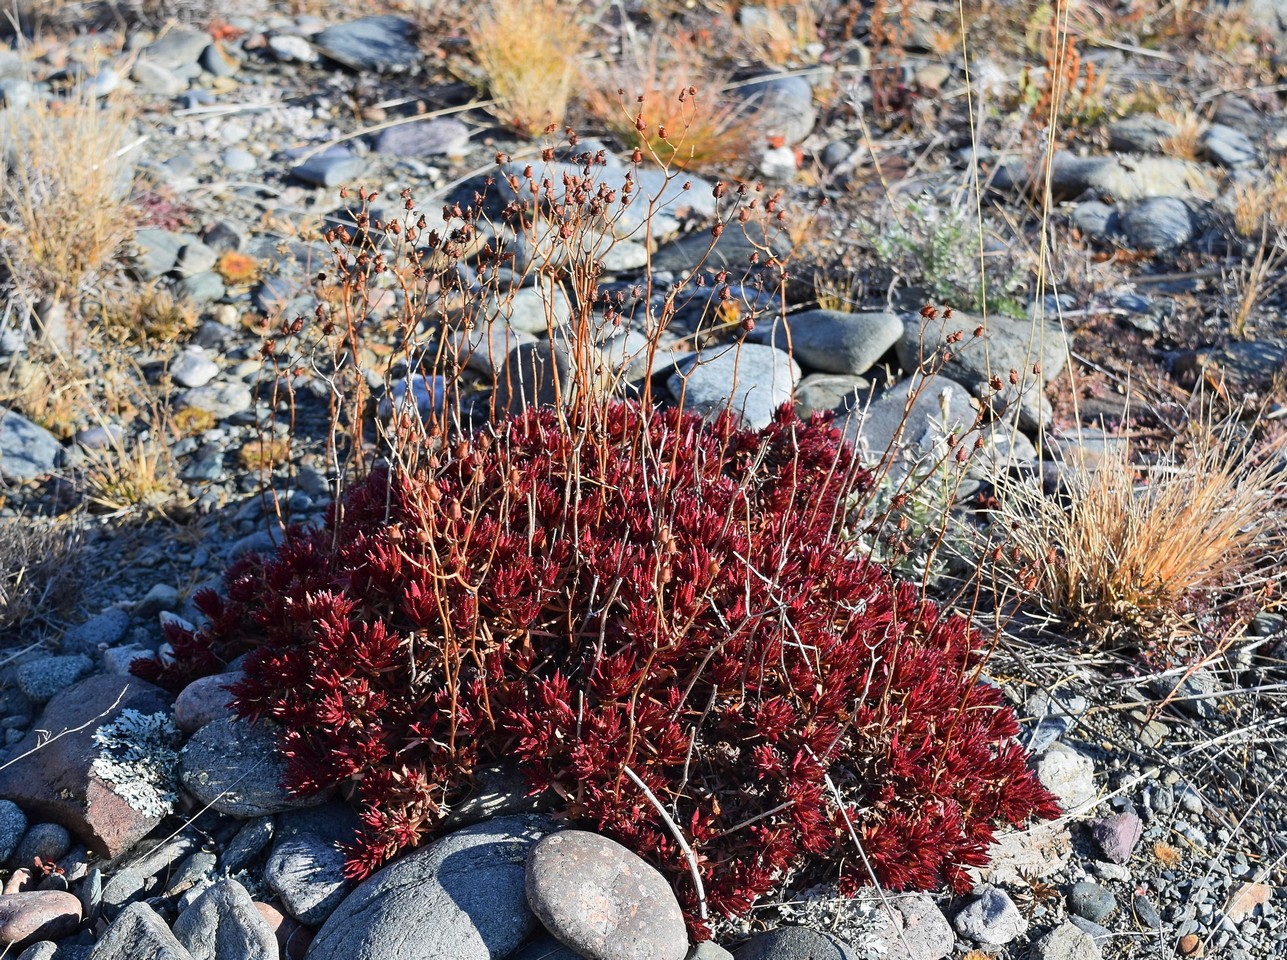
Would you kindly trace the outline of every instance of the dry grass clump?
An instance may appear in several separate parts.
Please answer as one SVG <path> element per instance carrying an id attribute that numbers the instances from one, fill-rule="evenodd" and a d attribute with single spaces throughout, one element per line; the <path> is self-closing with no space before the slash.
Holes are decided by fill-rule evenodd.
<path id="1" fill-rule="evenodd" d="M 104 448 L 90 453 L 81 471 L 81 485 L 88 503 L 96 510 L 115 513 L 128 511 L 137 507 L 160 512 L 173 501 L 179 486 L 174 459 L 167 442 L 163 438 L 147 433 L 137 437 L 115 439 Z"/>
<path id="2" fill-rule="evenodd" d="M 747 128 L 754 125 L 754 109 L 722 98 L 720 92 L 728 78 L 711 67 L 708 54 L 684 37 L 655 35 L 646 45 L 633 46 L 619 63 L 602 73 L 585 98 L 586 109 L 628 147 L 636 146 L 661 165 L 682 168 L 711 167 L 738 163 L 752 138 Z"/>
<path id="3" fill-rule="evenodd" d="M 1282 543 L 1282 480 L 1277 459 L 1285 444 L 1254 457 L 1244 455 L 1231 427 L 1196 426 L 1184 450 L 1177 444 L 1150 467 L 1133 465 L 1129 443 L 1110 447 L 1093 470 L 1075 458 L 1067 464 L 1067 497 L 1048 497 L 1037 486 L 1011 481 L 1001 486 L 997 518 L 1010 537 L 1008 578 L 1051 615 L 1095 641 L 1174 651 L 1193 628 L 1193 612 L 1218 606 L 1221 596 L 1243 597 L 1255 589 L 1257 564 Z"/>
<path id="4" fill-rule="evenodd" d="M 1287 235 L 1287 171 L 1279 169 L 1266 177 L 1234 185 L 1232 209 L 1234 227 L 1240 236 L 1254 240 L 1265 234 L 1278 234 Z"/>
<path id="5" fill-rule="evenodd" d="M 562 122 L 579 70 L 578 60 L 585 44 L 585 34 L 576 18 L 577 5 L 551 0 L 490 0 L 469 30 L 470 45 L 486 80 L 487 89 L 496 101 L 493 111 L 504 122 L 527 136 L 539 136 L 549 125 Z"/>
<path id="6" fill-rule="evenodd" d="M 9 161 L 0 170 L 0 258 L 23 293 L 33 301 L 46 297 L 70 301 L 74 307 L 84 289 L 110 264 L 119 250 L 133 235 L 137 216 L 129 203 L 133 177 L 131 111 L 120 100 L 97 101 L 83 92 L 61 100 L 34 103 L 20 111 L 4 111 L 1 123 Z"/>
<path id="7" fill-rule="evenodd" d="M 69 606 L 79 579 L 82 550 L 80 523 L 72 519 L 45 520 L 27 517 L 0 519 L 0 635 L 40 619 L 55 615 Z"/>
<path id="8" fill-rule="evenodd" d="M 1173 104 L 1162 104 L 1157 111 L 1159 118 L 1173 125 L 1177 129 L 1174 134 L 1165 138 L 1159 144 L 1166 154 L 1183 159 L 1194 160 L 1198 157 L 1202 134 L 1207 126 L 1206 121 L 1193 109 Z"/>
<path id="9" fill-rule="evenodd" d="M 744 43 L 750 53 L 762 62 L 775 66 L 785 66 L 819 38 L 819 15 L 815 0 L 769 0 L 759 6 L 752 17 L 746 9 L 742 10 L 739 32 Z"/>
<path id="10" fill-rule="evenodd" d="M 93 316 L 105 333 L 138 344 L 172 344 L 196 329 L 199 317 L 196 305 L 156 284 L 130 284 L 127 288 L 103 291 Z"/>

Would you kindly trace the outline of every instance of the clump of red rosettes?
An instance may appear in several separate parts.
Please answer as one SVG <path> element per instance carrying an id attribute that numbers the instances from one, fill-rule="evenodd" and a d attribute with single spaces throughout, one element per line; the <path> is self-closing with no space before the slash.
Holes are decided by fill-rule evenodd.
<path id="1" fill-rule="evenodd" d="M 800 421 L 787 408 L 762 432 L 621 403 L 592 429 L 573 427 L 548 410 L 523 413 L 449 451 L 424 477 L 378 471 L 352 490 L 325 529 L 291 533 L 275 557 L 245 559 L 228 572 L 226 600 L 208 591 L 199 601 L 211 622 L 196 635 L 174 634 L 175 664 L 138 663 L 138 673 L 176 687 L 249 651 L 235 703 L 241 716 L 274 722 L 292 790 L 307 793 L 346 783 L 363 811 L 364 829 L 348 850 L 351 875 L 361 877 L 432 832 L 483 761 L 516 756 L 535 790 L 554 790 L 568 817 L 630 846 L 669 875 L 699 935 L 696 894 L 683 853 L 651 803 L 624 772 L 628 766 L 666 807 L 696 852 L 711 910 L 735 916 L 787 879 L 866 882 L 851 836 L 856 834 L 883 884 L 896 889 L 968 886 L 967 866 L 984 864 L 995 826 L 1058 814 L 1053 799 L 1026 768 L 1014 716 L 997 690 L 977 682 L 976 638 L 960 616 L 944 613 L 874 564 L 855 558 L 837 534 L 845 495 L 870 483 L 827 420 Z"/>

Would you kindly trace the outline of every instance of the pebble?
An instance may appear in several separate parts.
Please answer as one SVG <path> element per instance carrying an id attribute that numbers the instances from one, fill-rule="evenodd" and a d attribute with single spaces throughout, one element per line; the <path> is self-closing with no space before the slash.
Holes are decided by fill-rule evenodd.
<path id="1" fill-rule="evenodd" d="M 445 836 L 401 858 L 364 881 L 343 902 L 319 930 L 309 950 L 308 960 L 387 960 L 394 957 L 421 960 L 447 956 L 455 960 L 488 960 L 509 955 L 539 929 L 540 923 L 528 908 L 524 888 L 525 864 L 529 849 L 554 826 L 540 816 L 514 816 L 487 821 Z M 418 931 L 413 954 L 401 948 L 410 929 Z"/>
<path id="2" fill-rule="evenodd" d="M 979 896 L 964 906 L 953 919 L 953 928 L 961 935 L 978 943 L 1004 946 L 1027 932 L 1028 922 L 1006 892 L 996 887 L 985 886 Z"/>
<path id="3" fill-rule="evenodd" d="M 1185 245 L 1193 238 L 1196 228 L 1195 218 L 1186 201 L 1172 197 L 1154 197 L 1128 206 L 1120 215 L 1120 227 L 1132 249 L 1151 252 L 1166 253 L 1172 252 Z"/>
<path id="4" fill-rule="evenodd" d="M 227 383 L 210 383 L 200 387 L 184 390 L 177 396 L 176 403 L 181 410 L 187 408 L 205 410 L 219 420 L 225 420 L 250 409 L 253 403 L 253 396 L 249 387 L 243 383 L 231 382 Z"/>
<path id="5" fill-rule="evenodd" d="M 94 661 L 82 654 L 40 656 L 21 665 L 16 672 L 16 681 L 19 688 L 33 703 L 40 704 L 44 703 L 92 671 Z"/>
<path id="6" fill-rule="evenodd" d="M 153 908 L 143 903 L 132 903 L 110 925 L 89 954 L 88 960 L 192 960 L 191 954 L 176 938 L 164 921 Z"/>
<path id="7" fill-rule="evenodd" d="M 270 925 L 261 914 L 244 886 L 235 880 L 226 878 L 214 882 L 180 913 L 172 928 L 175 936 L 187 949 L 194 960 L 279 960 L 279 947 Z"/>
<path id="8" fill-rule="evenodd" d="M 57 891 L 33 891 L 0 895 L 0 943 L 8 945 L 34 939 L 58 940 L 75 932 L 81 921 L 81 906 L 78 898 L 69 893 Z"/>
<path id="9" fill-rule="evenodd" d="M 792 400 L 794 386 L 801 374 L 800 365 L 785 352 L 766 345 L 745 343 L 734 349 L 725 345 L 692 355 L 678 364 L 679 370 L 668 379 L 667 385 L 671 395 L 677 399 L 682 396 L 686 410 L 710 417 L 728 408 L 745 428 L 757 430 L 767 426 L 780 406 Z"/>
<path id="10" fill-rule="evenodd" d="M 353 70 L 378 72 L 404 70 L 423 59 L 414 41 L 416 29 L 414 23 L 404 18 L 391 15 L 376 15 L 328 27 L 313 37 L 314 44 L 327 57 Z"/>
<path id="11" fill-rule="evenodd" d="M 400 124 L 381 131 L 374 140 L 373 148 L 377 153 L 406 157 L 430 157 L 442 155 L 457 156 L 467 149 L 470 138 L 470 129 L 464 122 L 452 117 L 440 117 Z"/>
<path id="12" fill-rule="evenodd" d="M 330 189 L 346 185 L 361 177 L 366 169 L 366 161 L 342 147 L 335 147 L 308 159 L 292 167 L 290 172 L 297 178 L 311 184 Z"/>
<path id="13" fill-rule="evenodd" d="M 894 913 L 892 918 L 882 910 L 880 914 L 885 932 L 881 935 L 886 960 L 939 960 L 951 954 L 955 946 L 955 938 L 951 925 L 930 896 L 922 894 L 887 896 Z"/>
<path id="14" fill-rule="evenodd" d="M 1068 896 L 1069 909 L 1078 916 L 1097 923 L 1112 915 L 1117 909 L 1116 897 L 1110 890 L 1094 882 L 1084 881 L 1073 885 Z"/>
<path id="15" fill-rule="evenodd" d="M 1231 168 L 1244 167 L 1257 162 L 1257 151 L 1251 139 L 1242 131 L 1220 123 L 1213 123 L 1202 135 L 1200 143 L 1203 151 L 1212 161 L 1224 167 Z"/>
<path id="16" fill-rule="evenodd" d="M 1086 823 L 1092 838 L 1108 860 L 1113 863 L 1124 864 L 1129 861 L 1142 835 L 1143 824 L 1140 818 L 1133 811 L 1092 819 Z"/>
<path id="17" fill-rule="evenodd" d="M 1077 810 L 1094 801 L 1097 795 L 1094 779 L 1094 765 L 1088 757 L 1061 743 L 1054 743 L 1037 762 L 1036 770 L 1039 781 L 1056 797 L 1065 811 Z"/>
<path id="18" fill-rule="evenodd" d="M 1045 934 L 1034 942 L 1030 951 L 1030 960 L 1101 960 L 1102 952 L 1095 940 L 1072 923 L 1064 923 Z"/>
<path id="19" fill-rule="evenodd" d="M 816 370 L 830 373 L 860 375 L 866 373 L 880 358 L 894 347 L 903 335 L 903 323 L 897 315 L 885 312 L 850 313 L 830 310 L 812 310 L 790 315 L 773 323 L 758 325 L 748 338 L 755 342 L 770 344 L 781 350 L 789 350 L 800 363 Z"/>
<path id="20" fill-rule="evenodd" d="M 589 960 L 683 960 L 689 948 L 683 914 L 670 884 L 660 873 L 628 849 L 610 839 L 587 831 L 568 830 L 548 835 L 533 846 L 527 857 L 525 886 L 528 905 L 547 930 L 562 943 Z"/>
<path id="21" fill-rule="evenodd" d="M 280 62 L 291 63 L 315 63 L 320 59 L 320 55 L 310 42 L 303 37 L 289 34 L 278 34 L 270 37 L 267 42 L 268 47 L 273 57 Z"/>
<path id="22" fill-rule="evenodd" d="M 1136 919 L 1145 930 L 1161 930 L 1162 920 L 1151 900 L 1145 894 L 1136 894 L 1133 898 L 1132 903 Z"/>
<path id="23" fill-rule="evenodd" d="M 0 479 L 12 481 L 30 480 L 54 472 L 61 463 L 63 454 L 61 443 L 51 433 L 15 411 L 0 406 Z"/>
<path id="24" fill-rule="evenodd" d="M 52 823 L 39 823 L 31 826 L 27 831 L 13 854 L 13 861 L 16 866 L 31 867 L 37 857 L 46 864 L 59 862 L 72 848 L 72 838 L 66 829 L 60 825 Z"/>
<path id="25" fill-rule="evenodd" d="M 180 352 L 170 365 L 169 372 L 171 377 L 180 387 L 195 388 L 205 386 L 219 373 L 219 366 L 207 356 L 201 347 L 190 347 Z"/>
<path id="26" fill-rule="evenodd" d="M 0 863 L 7 862 L 14 852 L 26 832 L 28 821 L 22 810 L 18 805 L 7 799 L 0 799 Z"/>
<path id="27" fill-rule="evenodd" d="M 242 679 L 244 675 L 240 670 L 228 673 L 212 675 L 194 681 L 185 688 L 176 699 L 174 707 L 175 723 L 184 733 L 192 733 L 209 723 L 219 719 L 232 717 L 232 712 L 229 703 L 231 695 L 226 688 Z"/>
<path id="28" fill-rule="evenodd" d="M 309 926 L 318 926 L 326 920 L 350 891 L 344 874 L 345 856 L 335 845 L 312 833 L 300 833 L 277 843 L 268 859 L 264 872 L 265 881 L 272 890 L 277 893 L 287 913 L 297 920 Z"/>

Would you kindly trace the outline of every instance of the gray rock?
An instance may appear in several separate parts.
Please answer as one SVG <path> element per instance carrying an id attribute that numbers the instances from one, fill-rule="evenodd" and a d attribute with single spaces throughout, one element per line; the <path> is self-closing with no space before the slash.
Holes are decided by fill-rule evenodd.
<path id="1" fill-rule="evenodd" d="M 267 846 L 274 834 L 274 819 L 268 816 L 251 819 L 240 829 L 220 855 L 220 865 L 225 874 L 232 875 L 243 869 L 255 859 Z"/>
<path id="2" fill-rule="evenodd" d="M 291 797 L 281 785 L 285 764 L 277 751 L 273 736 L 262 724 L 250 724 L 230 719 L 220 719 L 206 725 L 193 736 L 181 753 L 181 779 L 185 788 L 203 804 L 218 812 L 245 818 L 263 816 L 291 808 L 314 806 L 326 801 L 326 794 L 304 797 Z"/>
<path id="3" fill-rule="evenodd" d="M 533 342 L 533 336 L 514 329 L 503 321 L 480 323 L 467 330 L 457 330 L 450 335 L 449 348 L 464 366 L 489 378 L 504 365 L 505 359 L 513 349 L 521 344 Z"/>
<path id="4" fill-rule="evenodd" d="M 61 640 L 62 651 L 69 653 L 96 653 L 101 646 L 113 646 L 122 640 L 129 626 L 130 620 L 129 614 L 117 607 L 110 607 L 88 620 L 67 630 Z"/>
<path id="5" fill-rule="evenodd" d="M 1100 922 L 1113 914 L 1117 908 L 1116 898 L 1110 890 L 1098 884 L 1088 881 L 1082 881 L 1073 885 L 1068 894 L 1068 904 L 1071 911 L 1081 917 L 1096 923 Z"/>
<path id="6" fill-rule="evenodd" d="M 1029 923 L 1005 891 L 995 887 L 983 887 L 981 894 L 962 908 L 953 919 L 953 926 L 959 934 L 978 943 L 994 945 L 1004 945 L 1025 934 Z"/>
<path id="7" fill-rule="evenodd" d="M 187 243 L 181 250 L 175 264 L 175 270 L 180 276 L 187 277 L 212 270 L 216 265 L 218 257 L 217 252 L 203 242 Z"/>
<path id="8" fill-rule="evenodd" d="M 291 173 L 297 178 L 311 184 L 326 188 L 336 188 L 351 182 L 363 175 L 367 165 L 364 159 L 356 156 L 343 147 L 334 147 L 291 167 Z"/>
<path id="9" fill-rule="evenodd" d="M 202 54 L 211 43 L 211 36 L 204 31 L 180 27 L 167 30 L 153 42 L 144 47 L 140 53 L 140 58 L 171 70 L 182 70 L 197 64 Z"/>
<path id="10" fill-rule="evenodd" d="M 186 860 L 200 846 L 196 833 L 186 831 L 143 850 L 139 855 L 129 857 L 123 865 L 113 871 L 111 876 L 103 886 L 98 900 L 104 915 L 112 920 L 130 905 L 146 897 L 162 893 L 177 865 Z"/>
<path id="11" fill-rule="evenodd" d="M 501 322 L 506 323 L 515 330 L 528 334 L 543 335 L 552 327 L 557 328 L 566 324 L 573 316 L 573 306 L 570 293 L 560 285 L 550 289 L 543 285 L 526 287 L 492 299 L 488 305 L 486 315 L 488 322 L 494 325 Z"/>
<path id="12" fill-rule="evenodd" d="M 820 932 L 804 927 L 782 927 L 755 936 L 733 952 L 734 960 L 857 960 L 857 954 L 844 944 Z"/>
<path id="13" fill-rule="evenodd" d="M 413 374 L 408 377 L 395 381 L 387 394 L 380 399 L 377 409 L 377 417 L 388 420 L 396 407 L 401 414 L 409 415 L 413 413 L 421 420 L 427 420 L 442 407 L 447 389 L 447 380 L 439 375 L 430 378 L 420 374 Z"/>
<path id="14" fill-rule="evenodd" d="M 179 353 L 170 366 L 169 373 L 174 382 L 185 388 L 195 388 L 204 386 L 218 374 L 219 366 L 208 357 L 201 347 L 188 347 Z"/>
<path id="15" fill-rule="evenodd" d="M 1069 922 L 1080 931 L 1089 936 L 1096 945 L 1101 947 L 1112 939 L 1112 932 L 1106 928 L 1089 920 L 1076 915 L 1069 915 Z"/>
<path id="16" fill-rule="evenodd" d="M 1144 930 L 1160 930 L 1162 926 L 1162 919 L 1152 902 L 1145 894 L 1138 893 L 1133 896 L 1132 905 L 1136 919 Z"/>
<path id="17" fill-rule="evenodd" d="M 917 454 L 930 450 L 934 444 L 953 431 L 960 432 L 974 423 L 976 414 L 970 394 L 962 385 L 946 376 L 936 375 L 921 381 L 912 377 L 895 385 L 868 406 L 862 416 L 852 415 L 845 429 L 845 438 L 868 460 L 883 456 L 898 435 L 900 447 Z M 908 400 L 914 396 L 911 407 L 907 409 Z"/>
<path id="18" fill-rule="evenodd" d="M 871 385 L 867 379 L 854 375 L 814 373 L 805 376 L 797 383 L 795 400 L 797 413 L 804 418 L 815 412 L 834 412 L 843 414 L 864 403 L 870 395 Z"/>
<path id="19" fill-rule="evenodd" d="M 93 661 L 87 656 L 79 654 L 38 657 L 23 664 L 16 671 L 16 684 L 33 703 L 42 704 L 90 673 L 93 668 Z"/>
<path id="20" fill-rule="evenodd" d="M 7 862 L 25 833 L 27 828 L 28 821 L 21 808 L 8 799 L 0 799 L 0 863 Z"/>
<path id="21" fill-rule="evenodd" d="M 171 899 L 181 897 L 188 903 L 195 901 L 199 895 L 212 884 L 218 860 L 215 854 L 200 849 L 183 860 L 174 870 L 163 878 L 161 886 L 162 896 Z"/>
<path id="22" fill-rule="evenodd" d="M 733 960 L 733 954 L 713 941 L 705 941 L 693 946 L 685 960 Z M 539 956 L 526 959 L 529 960 L 540 960 Z"/>
<path id="23" fill-rule="evenodd" d="M 455 156 L 464 153 L 468 146 L 470 137 L 470 129 L 465 123 L 453 117 L 440 117 L 427 120 L 404 123 L 381 131 L 375 139 L 374 149 L 377 153 L 401 157 L 420 158 L 444 155 Z"/>
<path id="24" fill-rule="evenodd" d="M 17 960 L 57 960 L 58 945 L 51 941 L 41 941 L 31 945 L 17 956 Z"/>
<path id="25" fill-rule="evenodd" d="M 177 75 L 176 72 L 150 60 L 140 59 L 134 63 L 130 75 L 139 90 L 165 97 L 175 97 L 188 88 L 188 79 Z"/>
<path id="26" fill-rule="evenodd" d="M 952 953 L 956 940 L 952 927 L 931 898 L 923 894 L 902 895 L 890 894 L 888 899 L 893 911 L 893 918 L 882 908 L 879 914 L 882 930 L 880 936 L 885 960 L 940 960 Z"/>
<path id="27" fill-rule="evenodd" d="M 380 71 L 405 70 L 423 59 L 414 41 L 416 29 L 412 21 L 391 14 L 366 17 L 329 27 L 315 36 L 312 41 L 325 56 L 353 70 Z"/>
<path id="28" fill-rule="evenodd" d="M 317 926 L 323 923 L 347 896 L 349 889 L 344 873 L 345 856 L 335 845 L 314 834 L 302 833 L 277 842 L 263 870 L 265 881 L 278 895 L 287 913 L 307 926 Z"/>
<path id="29" fill-rule="evenodd" d="M 39 857 L 44 863 L 59 862 L 72 848 L 72 839 L 68 831 L 60 825 L 51 823 L 40 823 L 30 826 L 12 855 L 14 867 L 32 867 L 35 858 Z"/>
<path id="30" fill-rule="evenodd" d="M 182 912 L 174 923 L 173 932 L 178 940 L 189 952 L 194 960 L 278 960 L 280 950 L 269 924 L 259 912 L 250 895 L 242 885 L 232 878 L 217 881 L 202 893 Z"/>
<path id="31" fill-rule="evenodd" d="M 1192 211 L 1183 200 L 1172 197 L 1157 197 L 1140 201 L 1127 207 L 1120 215 L 1120 227 L 1131 247 L 1137 250 L 1167 253 L 1175 250 L 1189 242 L 1195 234 L 1196 224 Z"/>
<path id="32" fill-rule="evenodd" d="M 6 108 L 13 109 L 20 108 L 29 104 L 36 94 L 37 89 L 33 83 L 24 79 L 15 77 L 0 78 L 0 101 Z"/>
<path id="33" fill-rule="evenodd" d="M 180 252 L 185 246 L 201 242 L 195 235 L 181 233 L 155 228 L 148 228 L 137 231 L 134 237 L 132 262 L 136 273 L 143 279 L 152 280 L 172 271 L 177 263 Z"/>
<path id="34" fill-rule="evenodd" d="M 678 370 L 668 378 L 667 385 L 672 396 L 683 401 L 685 409 L 707 416 L 729 409 L 747 428 L 757 430 L 769 425 L 780 405 L 792 401 L 794 386 L 801 373 L 799 365 L 786 352 L 761 344 L 743 343 L 739 345 L 722 345 L 689 356 L 677 364 Z"/>
<path id="35" fill-rule="evenodd" d="M 516 816 L 487 821 L 446 836 L 382 869 L 359 886 L 328 919 L 313 940 L 307 960 L 486 960 L 509 955 L 539 929 L 539 922 L 528 908 L 524 891 L 525 862 L 531 846 L 555 828 L 551 821 L 539 816 Z"/>
<path id="36" fill-rule="evenodd" d="M 1079 231 L 1095 241 L 1104 242 L 1121 232 L 1120 211 L 1115 207 L 1096 200 L 1077 204 L 1070 215 L 1071 221 Z"/>
<path id="37" fill-rule="evenodd" d="M 1214 123 L 1202 135 L 1200 143 L 1204 154 L 1215 163 L 1227 168 L 1241 168 L 1257 162 L 1257 151 L 1251 139 L 1242 131 L 1220 123 Z"/>
<path id="38" fill-rule="evenodd" d="M 1215 181 L 1200 165 L 1191 161 L 1168 157 L 1133 156 L 1125 157 L 1082 157 L 1062 151 L 1055 154 L 1052 167 L 1051 187 L 1055 200 L 1077 199 L 1087 192 L 1120 202 L 1159 196 L 1187 197 L 1192 196 L 1214 196 L 1218 190 Z"/>
<path id="39" fill-rule="evenodd" d="M 812 90 L 807 80 L 800 76 L 771 76 L 763 80 L 736 88 L 748 110 L 747 116 L 750 124 L 770 138 L 779 138 L 789 147 L 802 141 L 812 132 L 817 116 Z"/>
<path id="40" fill-rule="evenodd" d="M 52 434 L 15 411 L 0 406 L 0 479 L 14 481 L 29 480 L 52 473 L 61 463 L 63 454 L 61 444 Z"/>
<path id="41" fill-rule="evenodd" d="M 1050 406 L 1040 388 L 1058 376 L 1066 361 L 1069 347 L 1065 333 L 1054 324 L 1043 324 L 993 315 L 985 321 L 979 317 L 958 313 L 949 319 L 927 320 L 915 316 L 904 319 L 904 333 L 896 347 L 903 370 L 912 373 L 938 349 L 950 349 L 953 358 L 942 366 L 942 374 L 960 383 L 980 398 L 990 394 L 989 378 L 998 377 L 1003 385 L 1001 393 L 990 401 L 996 413 L 1001 414 L 1017 401 L 1019 426 L 1023 429 L 1035 430 L 1049 422 Z M 947 344 L 947 337 L 956 331 L 964 332 L 965 339 L 954 345 Z M 1018 378 L 1017 386 L 1010 386 L 1009 375 L 1013 370 Z M 984 327 L 982 337 L 973 337 L 973 330 Z M 1040 374 L 1032 372 L 1039 364 Z"/>
<path id="42" fill-rule="evenodd" d="M 747 338 L 759 343 L 768 343 L 781 350 L 789 350 L 802 364 L 823 372 L 860 375 L 866 373 L 882 356 L 896 345 L 904 333 L 903 323 L 897 315 L 884 312 L 852 313 L 828 310 L 812 310 L 780 318 L 774 323 L 757 326 Z"/>
<path id="43" fill-rule="evenodd" d="M 1132 116 L 1109 124 L 1108 128 L 1109 146 L 1111 150 L 1124 153 L 1137 153 L 1156 154 L 1165 153 L 1164 142 L 1178 133 L 1178 128 L 1173 124 L 1153 114 Z"/>
<path id="44" fill-rule="evenodd" d="M 1034 942 L 1031 948 L 1031 960 L 1101 960 L 1102 952 L 1093 938 L 1081 930 L 1071 922 L 1062 924 L 1050 931 Z"/>
<path id="45" fill-rule="evenodd" d="M 768 256 L 756 247 L 765 245 L 764 239 L 759 237 L 755 243 L 739 228 L 731 226 L 722 232 L 718 238 L 712 238 L 710 231 L 702 230 L 686 234 L 660 247 L 653 255 L 650 268 L 655 272 L 686 273 L 705 257 L 703 269 L 712 273 L 726 268 L 737 277 L 748 269 L 753 256 L 762 264 Z M 768 237 L 768 246 L 777 255 L 784 255 L 792 247 L 787 237 L 779 234 Z"/>
<path id="46" fill-rule="evenodd" d="M 125 909 L 112 923 L 90 952 L 88 960 L 193 960 L 192 956 L 175 937 L 160 916 L 150 907 L 142 903 L 134 903 Z"/>
<path id="47" fill-rule="evenodd" d="M 238 147 L 231 147 L 222 154 L 222 161 L 224 169 L 231 173 L 247 173 L 254 170 L 258 167 L 258 161 L 256 157 L 244 148 Z"/>
<path id="48" fill-rule="evenodd" d="M 212 270 L 179 279 L 174 288 L 177 295 L 198 305 L 208 305 L 221 300 L 227 295 L 227 290 L 220 275 Z"/>
<path id="49" fill-rule="evenodd" d="M 546 929 L 558 940 L 589 960 L 683 960 L 689 948 L 683 912 L 666 878 L 625 847 L 605 837 L 587 831 L 569 830 L 548 835 L 533 846 L 527 858 L 525 887 L 528 905 Z"/>
<path id="50" fill-rule="evenodd" d="M 513 764 L 497 763 L 475 769 L 473 780 L 473 786 L 470 792 L 454 805 L 445 826 L 453 830 L 487 819 L 515 814 L 544 812 L 554 807 L 554 799 L 550 792 L 533 796 L 526 776 Z"/>
<path id="51" fill-rule="evenodd" d="M 319 60 L 320 56 L 317 51 L 309 41 L 300 36 L 288 34 L 272 35 L 268 40 L 268 47 L 274 58 L 280 62 L 293 63 L 313 63 Z"/>
<path id="52" fill-rule="evenodd" d="M 1094 801 L 1097 795 L 1094 780 L 1094 767 L 1090 758 L 1061 743 L 1054 743 L 1036 764 L 1036 772 L 1039 780 L 1059 801 L 1065 811 L 1076 810 Z"/>
<path id="53" fill-rule="evenodd" d="M 135 616 L 143 621 L 155 617 L 164 611 L 174 611 L 179 605 L 179 592 L 173 585 L 166 583 L 155 583 L 136 605 L 134 609 Z"/>
<path id="54" fill-rule="evenodd" d="M 180 409 L 190 408 L 204 410 L 214 415 L 216 419 L 223 420 L 250 409 L 253 403 L 253 396 L 251 390 L 245 383 L 237 382 L 211 383 L 204 386 L 182 391 L 177 398 L 176 402 Z"/>

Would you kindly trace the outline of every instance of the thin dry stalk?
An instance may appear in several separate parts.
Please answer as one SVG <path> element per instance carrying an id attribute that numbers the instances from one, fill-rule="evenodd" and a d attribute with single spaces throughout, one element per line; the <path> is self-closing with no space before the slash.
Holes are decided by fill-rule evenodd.
<path id="1" fill-rule="evenodd" d="M 79 580 L 82 544 L 80 524 L 75 519 L 41 520 L 25 517 L 0 520 L 0 634 L 36 620 L 58 615 L 65 610 Z"/>

